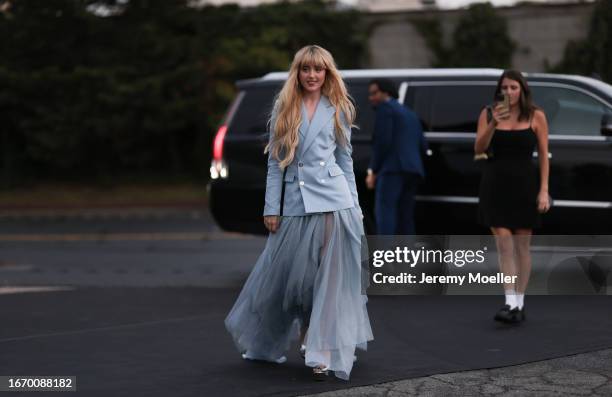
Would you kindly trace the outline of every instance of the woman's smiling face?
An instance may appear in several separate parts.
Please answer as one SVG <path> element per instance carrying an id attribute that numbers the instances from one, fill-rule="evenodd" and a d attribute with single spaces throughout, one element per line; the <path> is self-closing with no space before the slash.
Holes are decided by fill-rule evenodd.
<path id="1" fill-rule="evenodd" d="M 325 81 L 326 73 L 326 69 L 320 66 L 310 65 L 302 65 L 299 72 L 299 80 L 302 87 L 305 91 L 310 92 L 315 92 L 320 91 Z"/>

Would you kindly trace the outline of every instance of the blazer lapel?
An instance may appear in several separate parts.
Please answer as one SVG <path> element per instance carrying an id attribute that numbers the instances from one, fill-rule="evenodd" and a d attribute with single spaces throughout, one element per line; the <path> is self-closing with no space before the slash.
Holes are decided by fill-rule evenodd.
<path id="1" fill-rule="evenodd" d="M 299 132 L 303 141 L 307 135 L 307 133 L 310 126 L 310 123 L 308 118 L 308 114 L 305 106 L 303 102 L 301 107 L 302 111 L 302 121 L 299 128 Z"/>
<path id="2" fill-rule="evenodd" d="M 311 123 L 307 130 L 305 140 L 299 155 L 303 155 L 308 149 L 314 141 L 317 135 L 322 131 L 322 127 L 327 124 L 334 114 L 335 113 L 335 109 L 326 96 L 322 95 L 316 109 Z"/>

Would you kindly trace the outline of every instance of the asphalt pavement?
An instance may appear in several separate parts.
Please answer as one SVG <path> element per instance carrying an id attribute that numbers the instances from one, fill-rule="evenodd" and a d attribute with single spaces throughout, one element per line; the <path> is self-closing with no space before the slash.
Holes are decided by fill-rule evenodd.
<path id="1" fill-rule="evenodd" d="M 198 336 L 197 327 L 220 327 L 226 307 L 249 272 L 265 242 L 264 237 L 221 232 L 206 211 L 195 209 L 132 209 L 128 211 L 106 210 L 81 212 L 0 214 L 0 315 L 12 325 L 4 327 L 0 348 L 5 352 L 0 369 L 0 375 L 36 375 L 35 369 L 51 375 L 58 362 L 65 362 L 64 369 L 83 367 L 78 395 L 122 395 L 157 395 L 146 382 L 152 377 L 164 380 L 166 395 L 195 395 L 215 383 L 202 370 L 208 363 L 205 350 L 191 361 L 189 370 L 180 366 L 181 356 L 209 342 L 205 333 Z M 369 362 L 367 353 L 350 381 L 328 385 L 324 396 L 463 395 L 535 396 L 558 395 L 612 395 L 612 347 L 597 326 L 597 321 L 589 323 L 584 322 L 563 324 L 578 329 L 585 326 L 598 343 L 579 343 L 574 346 L 551 345 L 549 358 L 544 349 L 536 362 L 525 363 L 519 358 L 509 366 L 474 367 L 459 371 L 416 371 L 427 360 L 401 362 L 407 366 L 389 382 L 375 371 L 376 361 L 383 362 L 386 352 L 374 352 Z M 231 373 L 264 375 L 260 391 L 251 387 L 249 395 L 271 395 L 279 375 L 266 369 L 234 367 L 228 364 L 221 373 L 231 377 Z M 155 348 L 171 337 L 173 324 L 194 331 L 180 337 L 192 337 L 193 341 L 183 341 L 174 353 Z M 54 322 L 50 296 L 77 296 L 73 311 L 56 310 L 64 314 Z M 313 395 L 317 390 L 299 375 L 299 382 L 286 387 L 280 395 Z M 131 351 L 129 343 L 116 350 L 112 342 L 137 336 L 139 326 L 147 327 L 148 338 Z M 131 379 L 113 383 L 112 376 L 103 376 L 100 370 L 111 374 L 134 365 L 142 365 L 143 371 L 134 371 Z M 209 312 L 214 299 L 200 307 L 202 297 L 216 290 L 224 298 L 218 311 Z M 184 382 L 170 388 L 172 373 L 164 374 L 162 369 L 167 363 Z M 559 312 L 571 320 L 578 306 L 567 303 L 570 312 Z M 376 302 L 370 309 L 382 313 L 384 305 Z M 115 299 L 118 290 L 124 291 L 123 299 L 136 306 Z M 107 355 L 96 349 L 96 334 L 100 347 L 108 347 Z M 153 293 L 150 300 L 139 298 L 147 289 Z M 7 303 L 22 305 L 23 310 L 8 309 Z M 225 340 L 221 329 L 212 342 Z M 52 345 L 51 341 L 62 339 L 66 347 Z M 605 307 L 600 307 L 597 316 L 606 316 Z M 114 331 L 129 332 L 134 334 L 120 336 Z M 41 350 L 49 362 L 40 361 Z M 149 355 L 146 346 L 159 352 Z M 107 386 L 94 379 L 107 379 Z M 432 305 L 433 298 L 421 297 Z M 410 325 L 405 325 L 405 333 L 410 334 Z M 9 357 L 20 357 L 14 361 L 5 361 Z M 509 348 L 521 351 L 519 344 Z M 84 357 L 79 351 L 93 354 Z M 87 365 L 94 361 L 105 364 Z M 228 389 L 227 396 L 237 391 Z M 487 306 L 482 313 L 490 314 Z M 157 366 L 149 364 L 158 359 Z M 441 344 L 452 342 L 440 339 Z"/>

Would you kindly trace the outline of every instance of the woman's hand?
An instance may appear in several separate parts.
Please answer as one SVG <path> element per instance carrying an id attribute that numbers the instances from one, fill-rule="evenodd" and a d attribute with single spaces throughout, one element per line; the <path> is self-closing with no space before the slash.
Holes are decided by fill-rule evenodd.
<path id="1" fill-rule="evenodd" d="M 550 202 L 550 197 L 547 191 L 540 191 L 538 195 L 537 202 L 538 211 L 541 213 L 547 213 L 550 208 L 551 203 Z"/>
<path id="2" fill-rule="evenodd" d="M 510 117 L 510 110 L 506 107 L 501 104 L 497 104 L 492 110 L 492 114 L 494 123 L 496 125 L 503 121 L 508 120 Z"/>
<path id="3" fill-rule="evenodd" d="M 372 173 L 368 173 L 365 180 L 366 187 L 370 190 L 371 190 L 375 189 L 376 181 L 376 175 Z"/>
<path id="4" fill-rule="evenodd" d="M 280 217 L 275 215 L 271 216 L 264 216 L 264 223 L 265 227 L 270 231 L 268 232 L 274 233 L 277 231 L 280 223 Z"/>

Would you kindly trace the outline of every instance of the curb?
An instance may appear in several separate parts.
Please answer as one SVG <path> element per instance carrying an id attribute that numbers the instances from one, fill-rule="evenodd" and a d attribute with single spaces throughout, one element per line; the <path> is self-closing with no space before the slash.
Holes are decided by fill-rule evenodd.
<path id="1" fill-rule="evenodd" d="M 207 206 L 146 207 L 127 207 L 120 208 L 116 207 L 102 208 L 73 208 L 69 209 L 61 208 L 17 209 L 6 209 L 0 208 L 0 221 L 21 220 L 44 220 L 48 221 L 57 220 L 93 220 L 116 219 L 153 219 L 176 218 L 202 219 L 211 217 Z"/>

